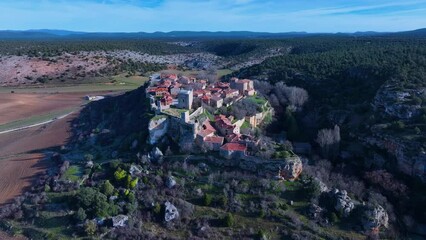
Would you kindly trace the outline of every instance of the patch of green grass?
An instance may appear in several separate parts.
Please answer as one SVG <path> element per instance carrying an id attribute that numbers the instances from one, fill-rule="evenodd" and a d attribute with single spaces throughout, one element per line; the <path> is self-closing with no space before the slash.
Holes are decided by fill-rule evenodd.
<path id="1" fill-rule="evenodd" d="M 148 77 L 138 76 L 134 76 L 126 77 L 122 74 L 110 77 L 99 77 L 87 79 L 82 80 L 77 83 L 72 84 L 64 82 L 65 83 L 57 83 L 47 84 L 39 86 L 19 87 L 8 87 L 0 88 L 0 93 L 9 93 L 13 91 L 16 93 L 60 93 L 83 92 L 93 92 L 116 91 L 127 91 L 136 89 L 145 84 L 149 79 Z"/>
<path id="2" fill-rule="evenodd" d="M 252 101 L 257 104 L 257 105 L 261 107 L 262 106 L 264 106 L 267 102 L 267 100 L 262 97 L 258 96 L 251 96 L 246 98 L 251 101 Z"/>
<path id="3" fill-rule="evenodd" d="M 245 121 L 244 122 L 241 127 L 241 129 L 247 129 L 251 128 L 251 126 L 249 122 Z"/>
<path id="4" fill-rule="evenodd" d="M 231 74 L 233 71 L 229 69 L 221 69 L 217 71 L 217 74 L 219 78 L 220 78 L 227 75 Z"/>
<path id="5" fill-rule="evenodd" d="M 214 121 L 214 117 L 213 114 L 212 114 L 208 111 L 204 111 L 204 113 L 210 121 Z"/>
<path id="6" fill-rule="evenodd" d="M 18 128 L 45 122 L 61 116 L 65 115 L 74 111 L 78 108 L 69 108 L 57 111 L 50 112 L 45 114 L 33 116 L 15 121 L 8 123 L 0 125 L 0 131 L 5 131 Z"/>
<path id="7" fill-rule="evenodd" d="M 73 165 L 69 167 L 64 174 L 63 173 L 62 179 L 67 180 L 73 181 L 75 182 L 79 180 L 81 176 L 81 167 L 80 167 L 76 165 Z"/>
<path id="8" fill-rule="evenodd" d="M 185 109 L 171 108 L 170 108 L 168 109 L 163 110 L 163 113 L 179 118 L 181 117 L 181 114 L 189 110 Z"/>
<path id="9" fill-rule="evenodd" d="M 67 199 L 74 195 L 74 192 L 48 192 L 47 194 L 49 201 L 49 203 L 58 203 L 56 204 L 64 203 L 68 200 Z"/>
<path id="10" fill-rule="evenodd" d="M 153 117 L 152 116 L 151 120 L 155 121 L 165 118 L 167 118 L 167 116 L 163 115 L 157 115 Z"/>
<path id="11" fill-rule="evenodd" d="M 72 234 L 73 231 L 67 227 L 73 224 L 71 217 L 67 215 L 62 215 L 51 212 L 41 212 L 35 223 L 36 226 L 40 228 L 44 229 L 48 231 L 49 235 L 57 237 L 60 237 L 57 235 L 68 235 Z"/>

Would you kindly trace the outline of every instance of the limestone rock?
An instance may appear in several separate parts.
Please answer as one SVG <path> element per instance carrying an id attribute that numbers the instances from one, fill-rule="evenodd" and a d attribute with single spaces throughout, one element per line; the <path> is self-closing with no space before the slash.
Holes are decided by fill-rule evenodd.
<path id="1" fill-rule="evenodd" d="M 379 205 L 378 205 L 374 207 L 368 207 L 364 214 L 362 222 L 365 230 L 369 230 L 378 231 L 380 227 L 384 227 L 387 228 L 388 224 L 389 218 L 387 213 L 383 207 Z"/>
<path id="2" fill-rule="evenodd" d="M 142 170 L 135 165 L 131 165 L 130 169 L 129 170 L 130 175 L 133 177 L 135 177 L 141 174 L 142 172 Z"/>
<path id="3" fill-rule="evenodd" d="M 165 204 L 165 221 L 168 222 L 169 222 L 179 217 L 179 213 L 177 208 L 171 203 L 167 201 Z"/>
<path id="4" fill-rule="evenodd" d="M 294 156 L 283 159 L 265 160 L 257 157 L 249 156 L 245 156 L 244 159 L 238 161 L 235 165 L 238 165 L 241 169 L 260 174 L 265 175 L 270 175 L 275 176 L 276 179 L 283 179 L 287 180 L 292 181 L 298 178 L 301 173 L 303 169 L 303 165 L 302 161 L 299 156 Z M 232 164 L 232 161 L 227 161 L 228 164 Z M 277 173 L 280 177 L 277 177 Z"/>
<path id="5" fill-rule="evenodd" d="M 148 159 L 149 157 L 150 161 L 157 162 L 161 162 L 163 159 L 163 154 L 159 148 L 157 147 L 155 147 L 148 155 Z"/>
<path id="6" fill-rule="evenodd" d="M 348 217 L 351 212 L 354 208 L 355 206 L 351 198 L 348 196 L 346 191 L 344 190 L 334 189 L 332 193 L 333 194 L 336 201 L 335 209 L 338 211 L 342 211 L 343 212 L 343 216 Z"/>
<path id="7" fill-rule="evenodd" d="M 85 166 L 85 168 L 92 168 L 94 166 L 94 162 L 92 161 L 88 161 Z"/>
<path id="8" fill-rule="evenodd" d="M 281 170 L 281 175 L 287 180 L 293 181 L 293 180 L 297 179 L 300 174 L 301 174 L 303 167 L 303 165 L 299 157 L 291 157 L 293 158 L 289 158 L 285 159 L 285 163 L 283 168 Z"/>
<path id="9" fill-rule="evenodd" d="M 174 187 L 176 185 L 176 181 L 174 177 L 173 176 L 169 176 L 169 178 L 168 176 L 165 182 L 166 186 L 170 189 Z"/>
<path id="10" fill-rule="evenodd" d="M 122 227 L 126 226 L 128 221 L 129 217 L 125 215 L 117 215 L 119 216 L 112 217 L 113 228 L 114 227 Z"/>
<path id="11" fill-rule="evenodd" d="M 162 117 L 158 119 L 154 119 L 149 122 L 149 128 L 148 126 L 149 132 L 149 138 L 148 142 L 152 145 L 157 143 L 161 138 L 167 134 L 169 127 L 169 122 L 167 117 Z"/>
<path id="12" fill-rule="evenodd" d="M 323 211 L 323 209 L 319 206 L 315 204 L 312 203 L 309 207 L 309 215 L 314 219 L 318 219 L 320 218 Z"/>

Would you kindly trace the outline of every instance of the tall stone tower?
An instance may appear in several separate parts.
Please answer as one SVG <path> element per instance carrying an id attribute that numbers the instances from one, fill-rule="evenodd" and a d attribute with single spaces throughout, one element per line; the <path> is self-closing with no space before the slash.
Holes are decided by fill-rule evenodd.
<path id="1" fill-rule="evenodd" d="M 193 100 L 193 91 L 191 90 L 181 90 L 178 95 L 178 108 L 186 109 L 190 109 L 192 108 Z"/>

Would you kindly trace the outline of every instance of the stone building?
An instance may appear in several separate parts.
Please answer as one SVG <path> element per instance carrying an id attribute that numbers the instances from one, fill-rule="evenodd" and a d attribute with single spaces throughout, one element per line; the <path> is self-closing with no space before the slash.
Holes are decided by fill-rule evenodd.
<path id="1" fill-rule="evenodd" d="M 193 100 L 193 91 L 191 90 L 181 90 L 178 95 L 178 103 L 177 107 L 179 108 L 186 109 L 190 109 L 192 108 Z"/>

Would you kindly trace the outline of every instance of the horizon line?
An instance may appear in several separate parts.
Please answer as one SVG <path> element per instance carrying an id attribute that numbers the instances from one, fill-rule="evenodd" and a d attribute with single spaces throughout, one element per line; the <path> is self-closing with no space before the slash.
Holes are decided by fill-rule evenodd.
<path id="1" fill-rule="evenodd" d="M 195 33 L 199 32 L 210 33 L 231 33 L 242 32 L 253 33 L 276 34 L 294 33 L 315 34 L 337 34 L 341 33 L 345 34 L 358 33 L 366 33 L 370 32 L 379 33 L 392 33 L 407 32 L 419 30 L 426 29 L 426 27 L 422 28 L 411 29 L 398 31 L 378 31 L 374 30 L 356 31 L 350 31 L 344 32 L 340 31 L 336 32 L 310 32 L 302 30 L 287 31 L 281 32 L 256 31 L 246 30 L 231 30 L 227 31 L 223 30 L 182 30 L 162 31 L 160 30 L 151 32 L 142 30 L 129 32 L 123 31 L 124 32 L 116 31 L 110 31 L 112 32 L 104 31 L 98 31 L 100 32 L 92 31 L 71 30 L 67 29 L 52 29 L 48 28 L 32 29 L 19 30 L 15 29 L 0 29 L 0 31 L 19 32 L 28 32 L 57 31 L 61 31 L 73 33 L 92 34 L 128 34 L 145 33 L 149 34 L 162 33 L 185 32 L 191 32 Z"/>

